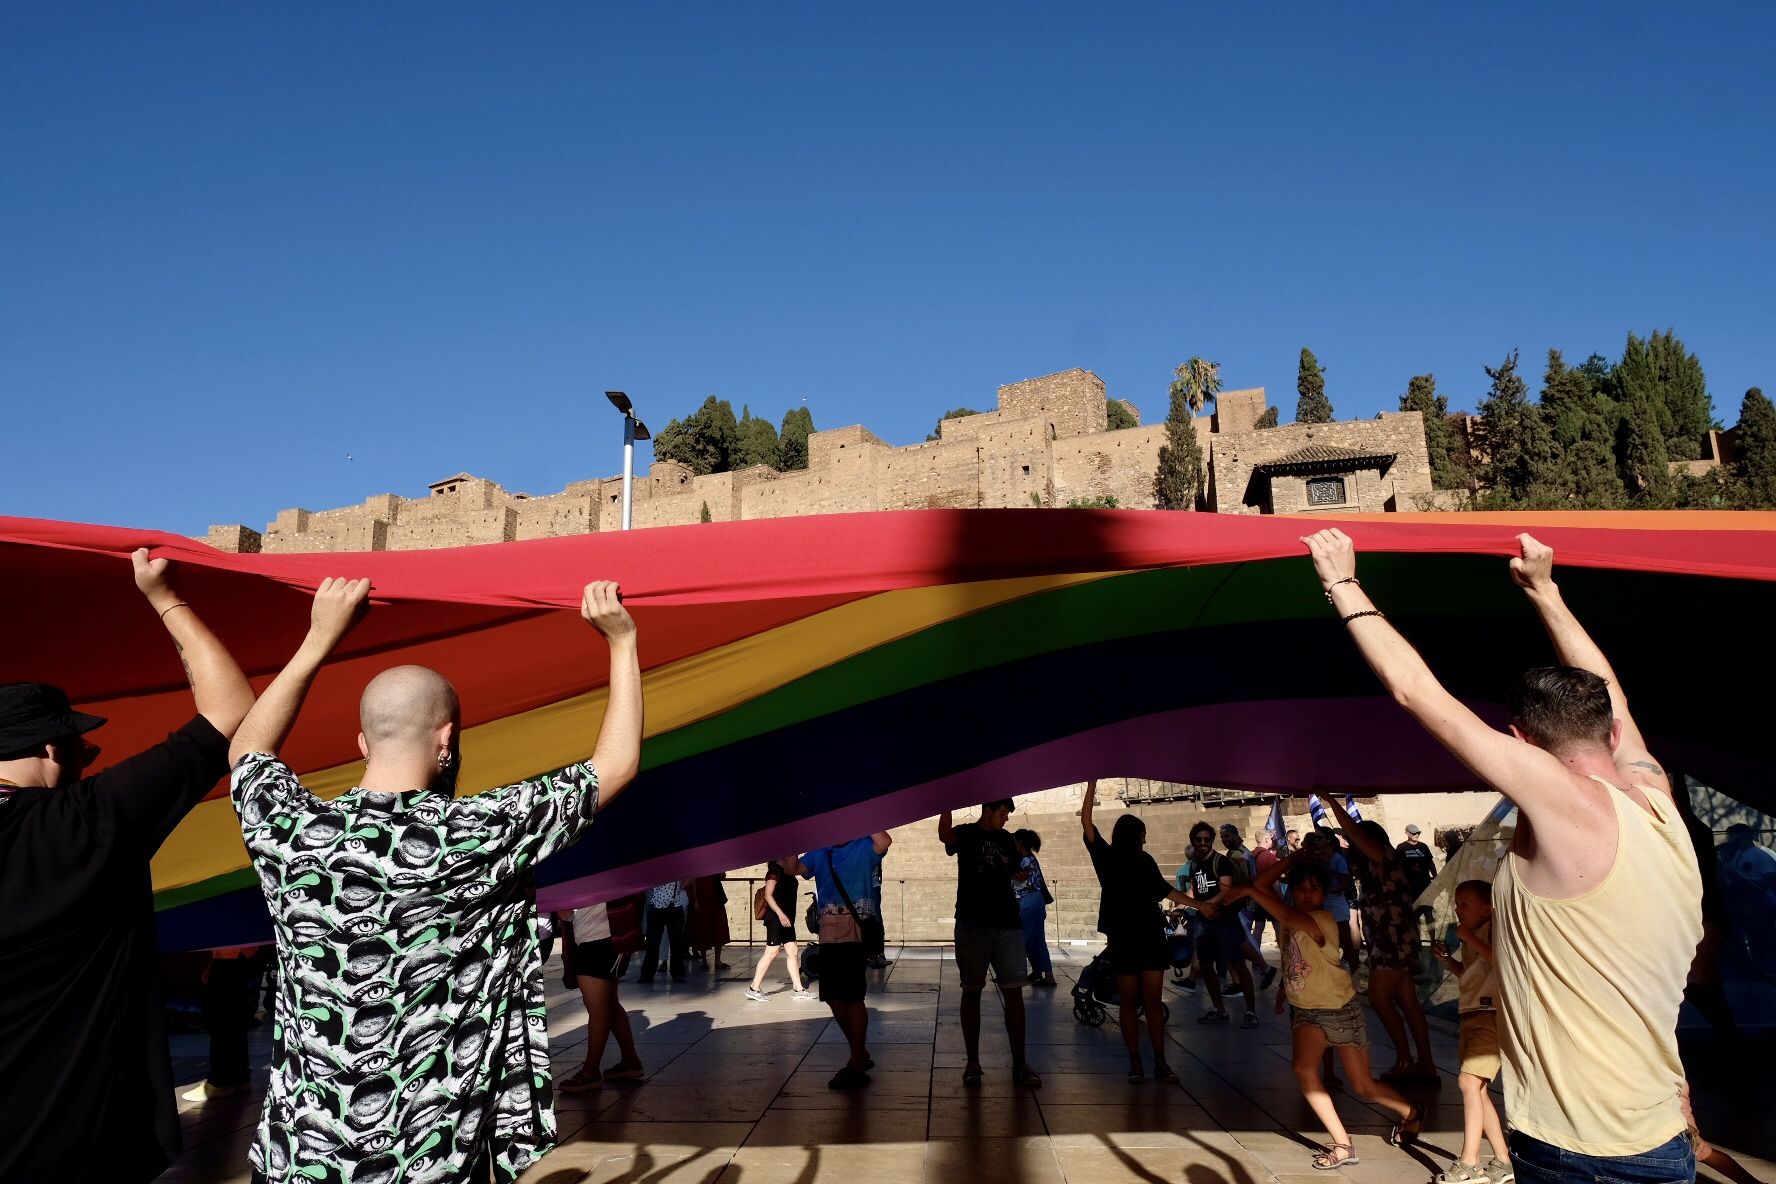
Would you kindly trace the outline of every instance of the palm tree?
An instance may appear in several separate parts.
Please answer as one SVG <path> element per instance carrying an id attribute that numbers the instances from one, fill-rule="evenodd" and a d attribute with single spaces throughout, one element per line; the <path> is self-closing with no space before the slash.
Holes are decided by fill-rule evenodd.
<path id="1" fill-rule="evenodd" d="M 1183 397 L 1192 416 L 1215 398 L 1221 388 L 1220 369 L 1218 363 L 1206 360 L 1198 356 L 1192 356 L 1189 360 L 1177 367 L 1171 389 L 1173 395 Z"/>

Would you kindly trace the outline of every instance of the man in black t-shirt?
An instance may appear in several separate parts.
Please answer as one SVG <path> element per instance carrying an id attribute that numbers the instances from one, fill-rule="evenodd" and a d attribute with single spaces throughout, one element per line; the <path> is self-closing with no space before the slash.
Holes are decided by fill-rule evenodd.
<path id="1" fill-rule="evenodd" d="M 1040 1087 L 1040 1077 L 1025 1062 L 1025 1018 L 1022 991 L 1028 976 L 1020 914 L 1012 884 L 1023 876 L 1015 841 L 1005 828 L 1014 804 L 1010 798 L 983 804 L 979 821 L 954 827 L 949 810 L 940 815 L 938 832 L 948 854 L 957 858 L 958 888 L 955 918 L 955 955 L 962 986 L 961 1016 L 967 1059 L 963 1075 L 964 1085 L 978 1085 L 983 1073 L 979 1058 L 980 1008 L 989 965 L 1001 992 L 1013 1063 L 1013 1084 L 1028 1088 Z"/>
<path id="2" fill-rule="evenodd" d="M 1415 824 L 1408 824 L 1405 829 L 1406 839 L 1398 845 L 1397 852 L 1401 858 L 1403 871 L 1415 897 L 1429 887 L 1437 874 L 1433 850 L 1422 841 L 1420 828 Z"/>
<path id="3" fill-rule="evenodd" d="M 227 771 L 227 744 L 253 702 L 253 693 L 234 660 L 168 583 L 166 559 L 150 560 L 146 548 L 132 556 L 137 585 L 172 637 L 193 688 L 198 714 L 163 742 L 87 776 L 100 750 L 84 738 L 105 719 L 75 711 L 62 689 L 37 682 L 0 685 L 0 1181 L 134 1182 L 155 1178 L 181 1146 L 158 994 L 158 968 L 149 861 L 171 830 Z"/>
<path id="4" fill-rule="evenodd" d="M 1212 1006 L 1198 1020 L 1205 1024 L 1229 1022 L 1220 980 L 1221 974 L 1231 971 L 1247 1005 L 1241 1026 L 1248 1028 L 1259 1026 L 1255 1008 L 1255 985 L 1244 954 L 1249 941 L 1241 924 L 1237 906 L 1222 910 L 1217 899 L 1225 889 L 1249 879 L 1228 855 L 1213 849 L 1217 830 L 1207 822 L 1198 822 L 1190 831 L 1191 857 L 1180 870 L 1178 887 L 1189 894 L 1196 903 L 1199 918 L 1193 928 L 1198 975 L 1207 982 Z"/>

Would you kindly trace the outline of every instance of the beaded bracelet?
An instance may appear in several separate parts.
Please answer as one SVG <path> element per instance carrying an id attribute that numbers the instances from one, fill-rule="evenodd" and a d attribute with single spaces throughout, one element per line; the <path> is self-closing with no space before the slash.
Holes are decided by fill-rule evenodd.
<path id="1" fill-rule="evenodd" d="M 1359 618 L 1372 616 L 1376 617 L 1385 618 L 1385 614 L 1379 610 L 1373 609 L 1355 612 L 1340 619 L 1344 623 L 1348 623 Z"/>
<path id="2" fill-rule="evenodd" d="M 1360 581 L 1354 576 L 1345 578 L 1335 582 L 1327 587 L 1325 591 L 1325 595 L 1329 603 L 1332 602 L 1332 589 L 1347 583 L 1361 587 Z"/>

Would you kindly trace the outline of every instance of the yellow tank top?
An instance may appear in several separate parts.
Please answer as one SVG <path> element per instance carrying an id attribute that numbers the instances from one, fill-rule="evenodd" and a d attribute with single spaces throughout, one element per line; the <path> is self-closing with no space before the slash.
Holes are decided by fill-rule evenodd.
<path id="1" fill-rule="evenodd" d="M 1633 1155 L 1661 1145 L 1686 1129 L 1678 1097 L 1684 1077 L 1674 1034 L 1686 977 L 1701 935 L 1700 874 L 1688 836 L 1670 801 L 1657 790 L 1641 789 L 1659 815 L 1656 819 L 1602 778 L 1615 809 L 1618 839 L 1615 860 L 1602 881 L 1579 897 L 1547 900 L 1527 889 L 1515 875 L 1516 855 L 1503 860 L 1493 888 L 1506 1121 L 1525 1134 L 1568 1151 L 1599 1156 Z"/>
<path id="2" fill-rule="evenodd" d="M 1340 962 L 1341 954 L 1337 924 L 1324 909 L 1306 914 L 1318 923 L 1325 941 L 1317 945 L 1309 936 L 1298 931 L 1291 931 L 1283 969 L 1286 998 L 1294 1007 L 1312 1009 L 1336 1009 L 1344 1006 L 1355 994 L 1351 975 Z"/>

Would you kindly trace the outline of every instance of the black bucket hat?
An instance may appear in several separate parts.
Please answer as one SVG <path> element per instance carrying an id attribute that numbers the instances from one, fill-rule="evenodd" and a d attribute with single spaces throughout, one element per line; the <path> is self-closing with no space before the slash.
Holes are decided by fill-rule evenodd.
<path id="1" fill-rule="evenodd" d="M 66 693 L 58 687 L 36 682 L 14 682 L 0 685 L 0 756 L 33 749 L 47 741 L 65 735 L 86 733 L 104 724 L 106 718 L 74 710 Z"/>

